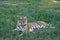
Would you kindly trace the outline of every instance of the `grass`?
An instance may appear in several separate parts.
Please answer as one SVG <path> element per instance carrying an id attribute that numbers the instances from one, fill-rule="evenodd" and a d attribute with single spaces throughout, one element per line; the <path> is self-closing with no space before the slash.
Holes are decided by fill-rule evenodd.
<path id="1" fill-rule="evenodd" d="M 0 40 L 60 40 L 60 2 L 57 2 L 57 3 L 47 0 L 9 0 L 3 1 L 1 0 L 0 3 Z M 16 26 L 17 21 L 17 17 L 18 15 L 21 16 L 27 16 L 28 23 L 29 22 L 33 22 L 41 20 L 46 22 L 49 23 L 53 24 L 55 27 L 55 29 L 48 29 L 50 28 L 46 29 L 47 28 L 43 29 L 37 30 L 33 32 L 29 33 L 24 33 L 21 37 L 17 37 L 21 34 L 19 32 L 15 31 L 14 32 L 12 31 Z"/>

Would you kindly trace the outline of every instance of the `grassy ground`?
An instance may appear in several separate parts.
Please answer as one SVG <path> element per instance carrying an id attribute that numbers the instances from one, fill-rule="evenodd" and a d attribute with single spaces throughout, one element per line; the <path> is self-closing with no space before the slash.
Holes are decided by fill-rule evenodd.
<path id="1" fill-rule="evenodd" d="M 15 0 L 11 1 L 13 0 L 9 0 L 3 1 L 5 0 L 0 0 L 0 40 L 60 40 L 60 2 L 53 2 L 53 0 L 49 1 L 51 0 Z M 12 31 L 16 26 L 17 21 L 17 17 L 18 15 L 23 16 L 27 16 L 28 20 L 28 22 L 32 22 L 41 20 L 46 22 L 49 23 L 53 24 L 55 27 L 55 29 L 48 29 L 50 28 L 46 29 L 47 28 L 43 29 L 37 30 L 33 32 L 29 33 L 24 33 L 21 37 L 17 37 L 21 34 L 19 32 L 15 31 L 14 32 Z"/>

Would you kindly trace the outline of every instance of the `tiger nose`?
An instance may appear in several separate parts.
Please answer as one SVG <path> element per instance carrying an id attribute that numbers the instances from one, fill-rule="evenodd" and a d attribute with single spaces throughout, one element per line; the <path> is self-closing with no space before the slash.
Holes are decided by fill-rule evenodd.
<path id="1" fill-rule="evenodd" d="M 23 22 L 24 22 L 24 20 L 20 20 Z"/>

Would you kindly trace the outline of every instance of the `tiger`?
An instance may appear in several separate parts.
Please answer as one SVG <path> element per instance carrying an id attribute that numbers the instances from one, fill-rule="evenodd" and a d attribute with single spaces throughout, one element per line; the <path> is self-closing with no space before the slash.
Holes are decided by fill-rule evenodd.
<path id="1" fill-rule="evenodd" d="M 49 24 L 43 21 L 30 22 L 27 22 L 27 17 L 25 16 L 18 16 L 18 20 L 17 23 L 15 31 L 16 30 L 20 32 L 25 32 L 23 31 L 30 32 L 31 32 L 35 30 L 36 29 L 44 28 Z"/>

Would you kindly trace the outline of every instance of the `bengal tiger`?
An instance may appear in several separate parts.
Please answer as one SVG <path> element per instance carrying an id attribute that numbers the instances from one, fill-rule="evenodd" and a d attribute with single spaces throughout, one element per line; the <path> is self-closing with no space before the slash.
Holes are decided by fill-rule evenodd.
<path id="1" fill-rule="evenodd" d="M 22 32 L 26 31 L 27 32 L 31 32 L 35 30 L 36 29 L 44 28 L 47 27 L 48 23 L 47 23 L 43 21 L 31 22 L 28 23 L 27 21 L 27 17 L 25 16 L 18 16 L 18 21 L 16 27 L 15 31 L 16 30 Z"/>

